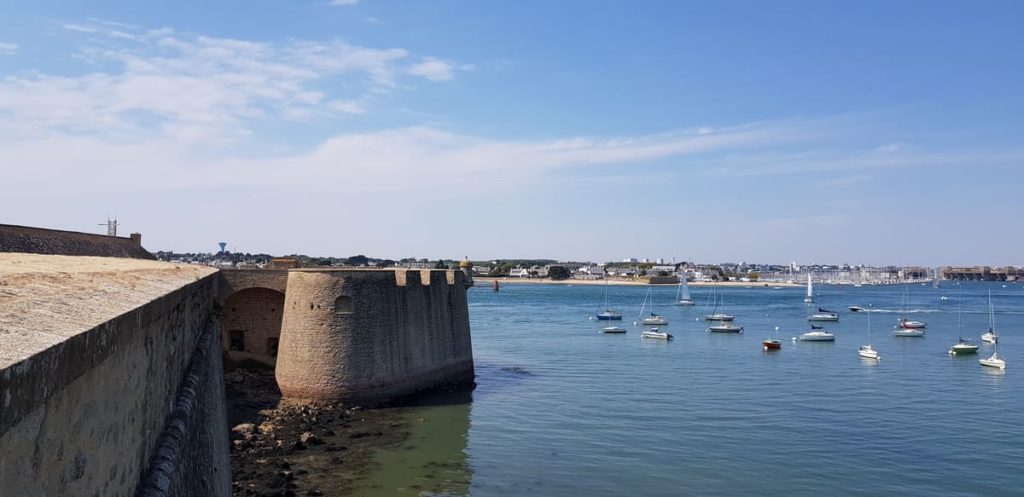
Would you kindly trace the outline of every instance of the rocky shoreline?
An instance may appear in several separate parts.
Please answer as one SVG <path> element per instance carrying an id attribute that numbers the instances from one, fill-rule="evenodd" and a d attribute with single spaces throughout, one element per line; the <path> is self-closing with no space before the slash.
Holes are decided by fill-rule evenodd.
<path id="1" fill-rule="evenodd" d="M 225 373 L 229 421 L 231 425 L 231 455 L 233 496 L 291 497 L 296 496 L 346 496 L 353 491 L 355 482 L 365 475 L 370 466 L 374 449 L 399 445 L 408 435 L 408 428 L 394 409 L 366 409 L 338 404 L 290 405 L 281 402 L 272 370 L 256 371 L 239 369 Z"/>

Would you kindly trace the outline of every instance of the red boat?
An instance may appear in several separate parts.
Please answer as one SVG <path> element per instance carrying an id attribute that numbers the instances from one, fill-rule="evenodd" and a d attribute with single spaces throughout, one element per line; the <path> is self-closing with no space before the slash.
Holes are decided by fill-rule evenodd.
<path id="1" fill-rule="evenodd" d="M 897 326 L 904 329 L 923 329 L 927 327 L 926 323 L 918 321 L 910 320 L 906 318 L 899 318 Z"/>
<path id="2" fill-rule="evenodd" d="M 781 349 L 781 344 L 782 344 L 781 340 L 775 339 L 767 339 L 762 342 L 763 350 L 776 350 Z"/>

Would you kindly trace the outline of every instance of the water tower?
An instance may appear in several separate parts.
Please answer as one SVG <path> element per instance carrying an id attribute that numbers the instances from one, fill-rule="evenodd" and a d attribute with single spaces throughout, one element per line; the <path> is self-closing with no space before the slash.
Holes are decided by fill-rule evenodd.
<path id="1" fill-rule="evenodd" d="M 220 248 L 219 254 L 224 254 L 227 243 L 228 242 L 219 242 L 218 244 Z"/>

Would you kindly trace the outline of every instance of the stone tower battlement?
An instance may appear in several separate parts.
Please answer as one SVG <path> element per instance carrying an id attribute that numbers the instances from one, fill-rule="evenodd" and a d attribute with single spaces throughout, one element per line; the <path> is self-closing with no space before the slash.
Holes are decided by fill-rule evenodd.
<path id="1" fill-rule="evenodd" d="M 278 383 L 285 398 L 299 401 L 338 400 L 371 403 L 439 386 L 469 384 L 473 382 L 473 364 L 465 283 L 461 272 L 438 270 L 325 269 L 295 269 L 288 271 L 276 372 Z"/>

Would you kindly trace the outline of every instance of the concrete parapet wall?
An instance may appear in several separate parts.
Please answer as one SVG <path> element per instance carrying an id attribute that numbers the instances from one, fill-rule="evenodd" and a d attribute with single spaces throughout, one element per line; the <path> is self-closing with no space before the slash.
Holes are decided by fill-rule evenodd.
<path id="1" fill-rule="evenodd" d="M 473 383 L 473 364 L 465 286 L 462 273 L 453 271 L 304 269 L 289 271 L 276 375 L 283 395 L 287 398 L 300 401 L 341 400 L 362 403 L 373 403 L 439 386 Z"/>
<path id="2" fill-rule="evenodd" d="M 137 239 L 107 236 L 95 234 L 0 224 L 0 252 L 13 252 L 58 255 L 115 257 L 133 258 L 154 260 L 156 258 L 143 248 Z"/>
<path id="3" fill-rule="evenodd" d="M 161 495 L 226 497 L 231 493 L 222 373 L 213 304 L 218 296 L 218 275 L 207 275 L 11 365 L 0 371 L 0 494 L 23 497 L 44 496 L 132 496 L 141 493 L 143 482 L 160 482 L 144 487 Z"/>

